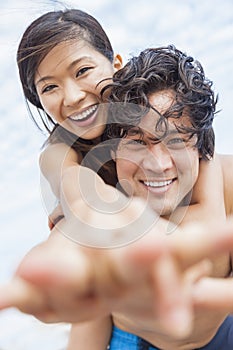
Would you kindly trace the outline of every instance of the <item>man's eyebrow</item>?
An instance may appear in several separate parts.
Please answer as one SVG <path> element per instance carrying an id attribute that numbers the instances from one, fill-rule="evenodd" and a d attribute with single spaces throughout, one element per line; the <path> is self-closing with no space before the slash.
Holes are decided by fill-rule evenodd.
<path id="1" fill-rule="evenodd" d="M 168 127 L 168 129 L 156 131 L 156 130 L 151 131 L 147 130 L 142 130 L 142 132 L 144 135 L 148 134 L 153 136 L 147 136 L 150 138 L 157 138 L 155 137 L 161 138 L 160 134 L 161 135 L 163 135 L 168 136 L 176 134 L 180 134 L 180 131 L 177 129 L 169 129 Z"/>
<path id="2" fill-rule="evenodd" d="M 176 135 L 181 133 L 176 129 L 168 130 L 170 129 L 162 131 L 160 133 L 158 132 L 153 135 L 154 136 L 151 136 L 147 137 L 151 140 L 160 140 L 170 136 Z"/>
<path id="3" fill-rule="evenodd" d="M 150 140 L 160 140 L 160 139 L 168 136 L 177 135 L 183 132 L 179 131 L 175 126 L 175 128 L 164 130 L 161 131 L 161 135 L 157 130 L 157 134 L 155 129 L 150 131 L 146 129 L 139 127 L 132 127 L 134 128 L 130 128 L 127 133 L 127 136 L 131 137 L 141 135 L 139 136 L 143 138 L 146 137 Z"/>
<path id="4" fill-rule="evenodd" d="M 177 129 L 172 129 L 170 130 L 168 129 L 166 134 L 169 136 L 170 135 L 176 134 L 180 134 L 181 132 Z"/>
<path id="5" fill-rule="evenodd" d="M 67 69 L 68 70 L 72 70 L 72 68 L 84 60 L 91 60 L 91 56 L 83 56 L 71 62 Z M 40 79 L 35 82 L 36 87 L 38 84 L 47 80 L 50 80 L 54 78 L 52 75 L 47 75 L 49 76 L 44 76 L 40 78 Z"/>

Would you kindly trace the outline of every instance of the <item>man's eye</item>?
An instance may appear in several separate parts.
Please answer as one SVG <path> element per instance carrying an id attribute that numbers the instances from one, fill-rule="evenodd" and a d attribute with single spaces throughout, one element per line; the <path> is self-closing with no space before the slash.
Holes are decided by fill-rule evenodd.
<path id="1" fill-rule="evenodd" d="M 132 140 L 127 140 L 127 144 L 130 145 L 145 145 L 145 141 L 141 139 L 130 139 Z"/>
<path id="2" fill-rule="evenodd" d="M 146 143 L 141 139 L 122 139 L 119 145 L 118 150 L 120 152 L 135 152 L 136 155 L 138 150 L 139 152 L 145 149 Z M 132 154 L 133 156 L 133 153 Z"/>
<path id="3" fill-rule="evenodd" d="M 183 143 L 184 141 L 184 139 L 180 138 L 173 138 L 169 140 L 168 143 L 170 144 Z"/>
<path id="4" fill-rule="evenodd" d="M 185 139 L 180 137 L 176 137 L 176 138 L 169 139 L 164 143 L 166 143 L 168 147 L 175 148 L 181 148 L 185 147 L 186 141 Z"/>
<path id="5" fill-rule="evenodd" d="M 58 86 L 56 85 L 51 85 L 53 84 L 49 85 L 43 88 L 42 90 L 42 94 L 48 92 L 50 92 Z"/>
<path id="6" fill-rule="evenodd" d="M 83 68 L 78 70 L 76 74 L 76 77 L 78 77 L 84 74 L 89 70 L 93 68 L 91 67 L 85 67 Z"/>

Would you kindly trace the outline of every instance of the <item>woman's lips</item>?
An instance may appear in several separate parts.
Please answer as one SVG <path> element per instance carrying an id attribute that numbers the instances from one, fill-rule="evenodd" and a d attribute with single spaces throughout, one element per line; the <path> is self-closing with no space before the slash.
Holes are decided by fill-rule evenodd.
<path id="1" fill-rule="evenodd" d="M 98 105 L 95 105 L 90 107 L 81 113 L 72 114 L 72 115 L 68 117 L 69 120 L 73 122 L 75 122 L 76 125 L 80 127 L 85 127 L 91 125 L 95 120 L 97 116 Z"/>

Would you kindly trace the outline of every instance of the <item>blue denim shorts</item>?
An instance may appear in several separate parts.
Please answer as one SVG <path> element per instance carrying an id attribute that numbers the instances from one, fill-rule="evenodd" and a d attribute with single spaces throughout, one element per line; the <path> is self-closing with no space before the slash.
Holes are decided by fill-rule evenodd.
<path id="1" fill-rule="evenodd" d="M 155 347 L 147 342 L 143 339 L 133 334 L 124 331 L 114 326 L 112 332 L 111 343 L 110 341 L 109 350 L 162 350 L 156 347 Z M 228 316 L 223 322 L 215 336 L 208 344 L 201 348 L 192 350 L 233 350 L 233 316 Z"/>
<path id="2" fill-rule="evenodd" d="M 115 326 L 113 326 L 112 332 L 112 336 L 109 348 L 107 349 L 112 350 L 159 350 L 158 348 L 154 347 L 139 337 L 131 333 L 129 333 L 120 329 Z"/>

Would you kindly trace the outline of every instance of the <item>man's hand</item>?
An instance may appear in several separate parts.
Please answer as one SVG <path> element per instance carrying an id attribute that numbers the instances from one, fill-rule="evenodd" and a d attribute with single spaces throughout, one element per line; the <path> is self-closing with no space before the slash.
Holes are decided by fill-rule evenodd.
<path id="1" fill-rule="evenodd" d="M 123 247 L 112 249 L 89 248 L 81 246 L 69 240 L 54 229 L 51 235 L 47 241 L 32 249 L 23 260 L 11 281 L 0 289 L 0 308 L 16 307 L 24 312 L 32 314 L 44 322 L 80 322 L 109 314 L 113 312 L 126 313 L 137 319 L 141 318 L 143 312 L 143 321 L 157 318 L 164 329 L 171 334 L 183 336 L 189 333 L 191 329 L 193 310 L 193 294 L 190 290 L 190 280 L 186 278 L 188 269 L 205 258 L 232 249 L 233 243 L 233 224 L 231 220 L 225 223 L 203 226 L 188 226 L 168 236 L 164 235 L 165 225 L 164 220 L 159 220 L 156 225 L 150 232 L 134 242 Z"/>

